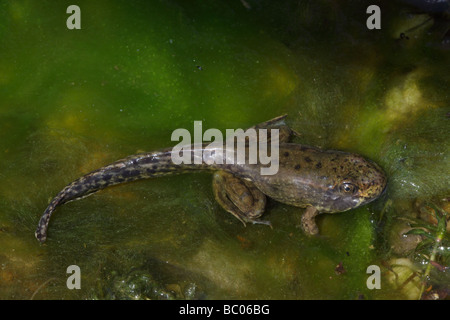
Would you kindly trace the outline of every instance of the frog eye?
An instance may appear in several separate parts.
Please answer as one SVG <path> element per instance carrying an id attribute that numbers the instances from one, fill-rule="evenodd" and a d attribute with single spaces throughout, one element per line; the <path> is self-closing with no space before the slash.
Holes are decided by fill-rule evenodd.
<path id="1" fill-rule="evenodd" d="M 359 189 L 355 185 L 351 183 L 345 183 L 347 182 L 343 183 L 342 183 L 339 188 L 340 192 L 348 194 L 353 194 Z"/>

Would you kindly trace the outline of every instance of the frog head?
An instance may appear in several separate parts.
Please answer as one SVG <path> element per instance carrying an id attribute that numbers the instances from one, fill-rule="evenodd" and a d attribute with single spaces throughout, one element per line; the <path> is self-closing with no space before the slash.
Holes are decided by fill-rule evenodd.
<path id="1" fill-rule="evenodd" d="M 340 212 L 355 208 L 368 203 L 378 198 L 384 191 L 387 183 L 387 179 L 383 170 L 375 163 L 358 155 L 352 154 L 343 154 L 341 161 L 344 164 L 341 169 L 334 182 L 332 187 L 327 191 L 327 195 L 324 199 L 326 203 L 325 208 L 322 212 Z"/>

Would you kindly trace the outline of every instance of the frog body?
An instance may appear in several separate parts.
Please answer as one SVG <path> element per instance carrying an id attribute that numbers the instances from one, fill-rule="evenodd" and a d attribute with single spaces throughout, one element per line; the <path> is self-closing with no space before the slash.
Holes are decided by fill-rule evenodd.
<path id="1" fill-rule="evenodd" d="M 267 197 L 283 203 L 306 209 L 302 217 L 302 228 L 308 235 L 320 233 L 314 219 L 318 213 L 332 213 L 346 211 L 367 203 L 379 197 L 386 185 L 386 177 L 382 169 L 376 164 L 356 154 L 339 151 L 321 149 L 288 142 L 294 133 L 284 122 L 285 115 L 252 127 L 256 129 L 279 129 L 279 165 L 277 173 L 272 175 L 262 175 L 260 168 L 265 165 L 258 162 L 251 164 L 247 161 L 241 164 L 213 159 L 215 153 L 208 149 L 209 159 L 204 157 L 201 163 L 175 164 L 172 160 L 172 148 L 131 156 L 91 172 L 69 184 L 52 200 L 40 220 L 35 234 L 40 243 L 46 240 L 49 220 L 56 208 L 67 202 L 79 199 L 110 186 L 133 181 L 199 170 L 213 170 L 213 189 L 216 200 L 226 210 L 243 222 L 271 224 L 259 219 L 264 212 Z M 189 149 L 184 149 L 193 156 L 198 147 Z M 209 147 L 203 144 L 202 150 Z"/>

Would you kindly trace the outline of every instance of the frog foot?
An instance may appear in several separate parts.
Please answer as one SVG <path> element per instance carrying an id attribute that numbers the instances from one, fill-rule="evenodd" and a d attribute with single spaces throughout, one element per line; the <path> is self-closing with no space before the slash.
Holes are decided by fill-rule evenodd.
<path id="1" fill-rule="evenodd" d="M 268 221 L 259 220 L 259 217 L 264 213 L 266 202 L 266 196 L 249 181 L 241 179 L 228 172 L 218 171 L 213 176 L 213 190 L 216 200 L 226 211 L 230 213 L 242 222 L 246 227 L 246 223 L 271 225 L 272 224 Z"/>
<path id="2" fill-rule="evenodd" d="M 319 234 L 319 230 L 317 225 L 315 219 L 319 212 L 315 207 L 309 206 L 308 206 L 303 214 L 301 218 L 301 226 L 303 230 L 307 235 L 311 235 L 311 236 Z"/>

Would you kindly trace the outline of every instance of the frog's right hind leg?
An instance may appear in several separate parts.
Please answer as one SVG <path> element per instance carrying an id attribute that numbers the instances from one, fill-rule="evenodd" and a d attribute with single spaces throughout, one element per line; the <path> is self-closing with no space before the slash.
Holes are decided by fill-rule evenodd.
<path id="1" fill-rule="evenodd" d="M 271 130 L 269 129 L 278 129 L 279 131 L 279 142 L 282 143 L 289 142 L 289 141 L 292 136 L 292 135 L 296 135 L 296 132 L 291 129 L 285 122 L 285 117 L 286 119 L 287 115 L 283 115 L 275 118 L 262 123 L 256 125 L 250 128 L 252 128 L 257 130 L 260 129 L 268 129 L 268 136 L 267 141 L 270 142 L 271 138 Z"/>
<path id="2" fill-rule="evenodd" d="M 213 190 L 216 200 L 223 208 L 241 221 L 245 226 L 247 222 L 258 224 L 263 224 L 270 225 L 271 222 L 259 220 L 259 217 L 264 213 L 266 202 L 266 196 L 250 182 L 236 177 L 230 173 L 218 171 L 213 176 Z"/>

